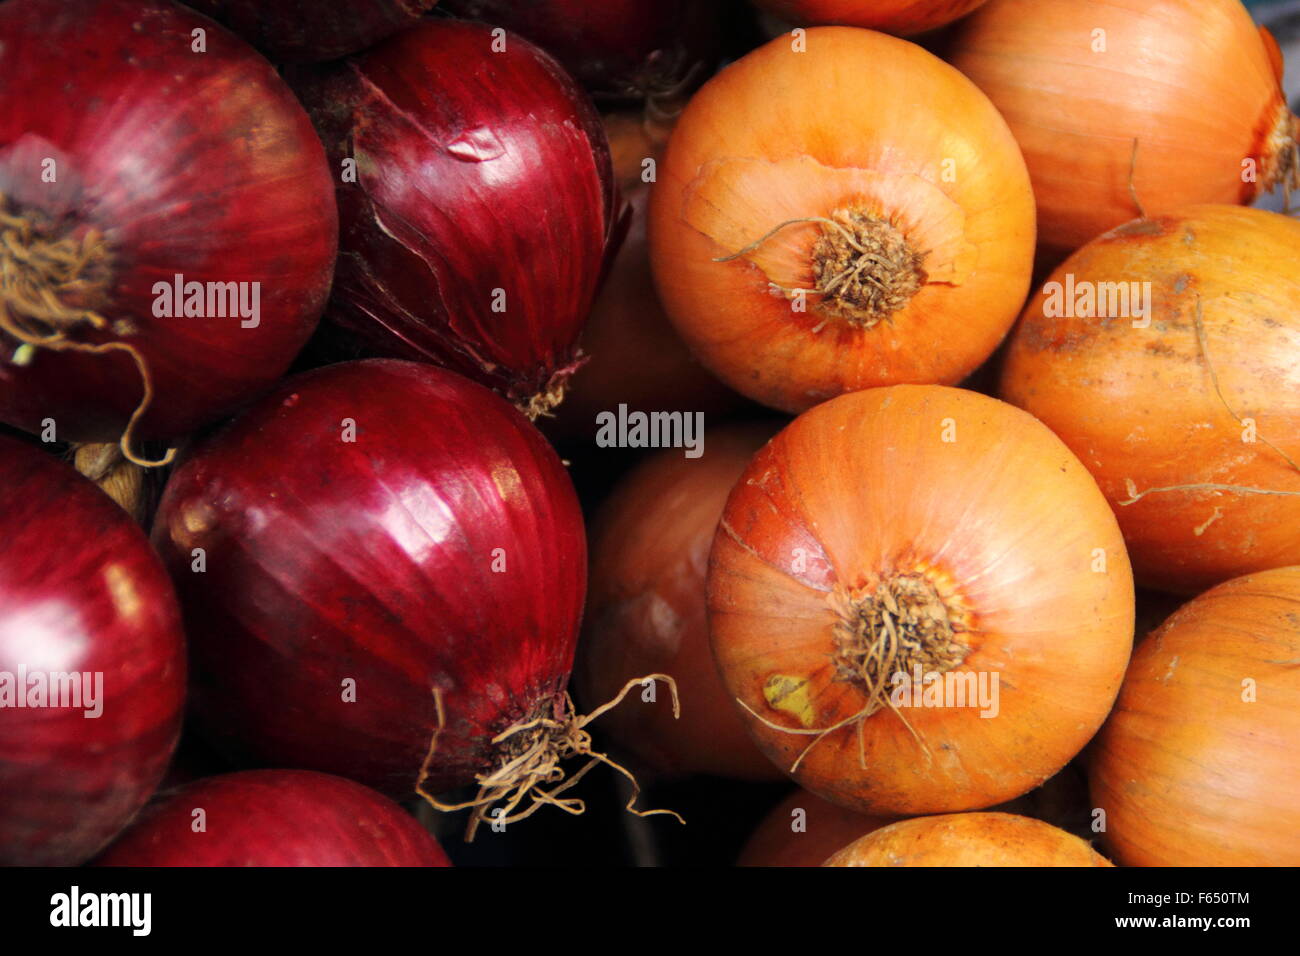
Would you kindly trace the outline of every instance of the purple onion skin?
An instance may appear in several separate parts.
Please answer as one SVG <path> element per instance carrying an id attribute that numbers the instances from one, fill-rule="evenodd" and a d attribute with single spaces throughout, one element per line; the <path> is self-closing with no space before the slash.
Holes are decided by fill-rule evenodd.
<path id="1" fill-rule="evenodd" d="M 220 748 L 265 766 L 297 767 L 344 775 L 401 799 L 412 796 L 435 729 L 434 687 L 442 693 L 447 721 L 432 762 L 428 789 L 434 793 L 470 782 L 496 755 L 490 739 L 509 726 L 553 707 L 571 671 L 585 588 L 586 548 L 580 507 L 565 468 L 538 430 L 504 400 L 456 374 L 421 363 L 371 360 L 333 365 L 295 377 L 193 451 L 167 483 L 153 537 L 177 584 L 193 648 L 195 705 L 202 728 Z M 204 548 L 206 571 L 193 571 L 195 548 Z M 345 441 L 348 420 L 355 422 L 355 442 Z M 354 682 L 355 702 L 345 700 L 348 682 Z"/>
<path id="2" fill-rule="evenodd" d="M 98 866 L 127 867 L 446 867 L 451 865 L 438 843 L 401 806 L 374 791 L 346 779 L 310 771 L 266 770 L 240 772 L 205 778 L 158 799 L 95 861 Z M 203 830 L 195 831 L 196 810 L 202 810 Z"/>
<path id="3" fill-rule="evenodd" d="M 22 672 L 102 673 L 101 715 L 88 718 L 85 707 L 0 708 L 0 864 L 50 866 L 79 864 L 100 850 L 140 809 L 161 780 L 179 735 L 185 690 L 186 662 L 178 608 L 170 581 L 144 535 L 127 514 L 88 480 L 40 449 L 0 435 L 0 670 L 16 677 Z"/>
<path id="4" fill-rule="evenodd" d="M 221 22 L 274 60 L 281 62 L 316 62 L 340 58 L 362 50 L 411 24 L 436 5 L 437 0 L 183 0 L 186 4 Z"/>
<path id="5" fill-rule="evenodd" d="M 453 13 L 506 28 L 527 38 L 555 56 L 575 78 L 599 99 L 636 100 L 669 93 L 682 86 L 702 83 L 710 75 L 719 58 L 721 34 L 719 20 L 721 4 L 715 0 L 497 0 L 446 0 L 445 7 Z"/>
<path id="6" fill-rule="evenodd" d="M 578 366 L 577 342 L 603 274 L 607 255 L 622 237 L 607 141 L 594 106 L 552 58 L 518 36 L 495 35 L 486 25 L 428 19 L 353 60 L 326 70 L 300 73 L 295 82 L 319 130 L 335 170 L 355 158 L 357 182 L 337 182 L 341 227 L 341 252 L 328 319 L 367 354 L 432 362 L 483 383 L 520 406 L 551 390 Z"/>
<path id="7" fill-rule="evenodd" d="M 107 241 L 109 270 L 103 301 L 64 304 L 94 307 L 110 325 L 101 331 L 82 326 L 70 334 L 85 343 L 125 342 L 136 346 L 149 368 L 155 394 L 133 437 L 176 438 L 234 411 L 283 374 L 315 329 L 327 300 L 337 248 L 337 216 L 324 152 L 303 109 L 271 65 L 238 37 L 191 10 L 156 0 L 9 0 L 0 5 L 0 188 L 12 210 L 56 222 L 58 234 L 78 239 L 93 230 Z M 60 441 L 117 442 L 143 396 L 141 373 L 125 351 L 96 354 L 38 348 L 28 365 L 10 363 L 18 342 L 0 333 L 0 420 L 38 434 L 52 418 Z M 157 282 L 172 282 L 178 273 L 188 282 L 259 283 L 259 324 L 245 328 L 242 317 L 155 316 Z M 193 30 L 203 28 L 207 52 L 192 52 Z M 55 161 L 55 182 L 41 180 L 47 158 Z"/>

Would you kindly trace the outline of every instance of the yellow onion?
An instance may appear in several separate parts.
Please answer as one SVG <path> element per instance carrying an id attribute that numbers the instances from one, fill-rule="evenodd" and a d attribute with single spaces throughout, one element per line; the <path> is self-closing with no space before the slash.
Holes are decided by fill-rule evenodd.
<path id="1" fill-rule="evenodd" d="M 1190 203 L 1245 203 L 1276 185 L 1297 186 L 1297 119 L 1288 109 L 1281 85 L 1282 57 L 1270 34 L 1256 27 L 1240 0 L 1151 0 L 1123 4 L 1098 0 L 991 0 L 960 25 L 950 53 L 952 61 L 988 95 L 1009 123 L 1026 157 L 1038 205 L 1040 243 L 1065 253 L 1142 213 L 1157 214 Z"/>

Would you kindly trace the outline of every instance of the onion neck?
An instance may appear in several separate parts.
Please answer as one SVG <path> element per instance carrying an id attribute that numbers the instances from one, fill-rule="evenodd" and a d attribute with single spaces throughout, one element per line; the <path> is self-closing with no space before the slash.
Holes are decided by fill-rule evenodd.
<path id="1" fill-rule="evenodd" d="M 944 673 L 960 665 L 971 651 L 957 636 L 961 615 L 947 605 L 930 578 L 920 573 L 897 573 L 878 582 L 875 587 L 854 593 L 840 610 L 834 629 L 834 652 L 832 658 L 837 680 L 853 683 L 866 695 L 871 712 L 886 705 L 896 674 L 905 674 L 910 680 L 916 674 Z"/>
<path id="2" fill-rule="evenodd" d="M 870 329 L 904 308 L 928 280 L 923 265 L 926 254 L 915 249 L 900 230 L 887 220 L 860 209 L 840 209 L 822 224 L 822 234 L 813 245 L 810 263 L 815 280 L 814 291 L 823 296 L 817 308 L 843 319 L 854 328 Z"/>
<path id="3" fill-rule="evenodd" d="M 1291 113 L 1285 101 L 1279 103 L 1262 151 L 1260 175 L 1260 183 L 1263 191 L 1271 191 L 1280 185 L 1288 193 L 1294 189 L 1300 189 L 1300 118 Z"/>
<path id="4" fill-rule="evenodd" d="M 540 417 L 554 417 L 554 412 L 566 396 L 573 373 L 587 361 L 587 357 L 579 353 L 573 362 L 551 374 L 545 386 L 539 391 L 522 400 L 516 401 L 516 405 L 531 421 L 535 421 Z"/>

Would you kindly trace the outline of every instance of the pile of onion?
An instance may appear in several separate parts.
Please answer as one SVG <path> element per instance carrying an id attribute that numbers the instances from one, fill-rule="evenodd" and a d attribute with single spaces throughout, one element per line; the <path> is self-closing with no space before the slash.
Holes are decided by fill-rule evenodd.
<path id="1" fill-rule="evenodd" d="M 683 88 L 707 78 L 718 58 L 721 35 L 720 0 L 485 0 L 445 0 L 446 9 L 520 34 L 555 56 L 579 82 L 601 99 L 654 99 L 679 93 Z"/>
<path id="2" fill-rule="evenodd" d="M 1081 457 L 1116 510 L 1140 584 L 1190 594 L 1239 574 L 1300 562 L 1300 362 L 1300 275 L 1300 222 L 1280 214 L 1232 206 L 1206 205 L 1151 219 L 1136 220 L 1094 240 L 1067 260 L 1029 303 L 1007 350 L 1000 395 L 1044 421 Z"/>
<path id="3" fill-rule="evenodd" d="M 872 814 L 903 815 L 983 808 L 1020 795 L 1052 776 L 1089 741 L 1114 702 L 1129 655 L 1134 621 L 1134 587 L 1119 528 L 1096 484 L 1075 456 L 1044 425 L 1016 408 L 973 392 L 939 386 L 897 386 L 842 395 L 803 414 L 765 446 L 747 467 L 727 502 L 711 555 L 708 579 L 711 642 L 725 686 L 739 704 L 761 748 L 800 784 L 823 798 Z M 913 683 L 898 687 L 900 673 Z"/>
<path id="4" fill-rule="evenodd" d="M 1063 254 L 1138 215 L 1166 213 L 1190 203 L 1246 203 L 1277 185 L 1300 186 L 1296 141 L 1300 125 L 1287 106 L 1281 85 L 1282 57 L 1269 32 L 1256 26 L 1240 0 L 1148 0 L 1138 4 L 1090 0 L 991 0 L 960 25 L 950 53 L 952 62 L 979 85 L 1004 115 L 1025 154 L 1038 204 L 1040 241 Z"/>
<path id="5" fill-rule="evenodd" d="M 232 411 L 282 374 L 314 329 L 329 292 L 337 245 L 336 211 L 323 150 L 305 113 L 273 68 L 247 45 L 206 18 L 177 6 L 145 0 L 12 0 L 0 6 L 0 421 L 62 441 L 120 442 L 127 457 L 139 458 L 132 439 L 174 438 Z"/>
<path id="6" fill-rule="evenodd" d="M 885 35 L 851 28 L 825 27 L 777 38 L 721 72 L 693 98 L 674 130 L 650 203 L 650 237 L 655 278 L 668 314 L 702 362 L 736 390 L 773 407 L 795 412 L 846 391 L 896 383 L 957 383 L 985 360 L 1011 326 L 1029 285 L 1035 236 L 1033 198 L 1023 160 L 1006 125 L 984 95 L 957 71 L 915 45 Z"/>
<path id="7" fill-rule="evenodd" d="M 433 19 L 421 22 L 350 62 L 300 74 L 296 82 L 320 131 L 336 173 L 342 248 L 328 320 L 369 354 L 434 362 L 488 385 L 534 416 L 548 412 L 562 399 L 568 378 L 580 363 L 576 345 L 618 232 L 610 161 L 603 128 L 590 101 L 551 57 L 518 36 L 499 34 L 483 25 Z"/>
<path id="8" fill-rule="evenodd" d="M 403 799 L 478 783 L 471 826 L 500 797 L 507 821 L 534 808 L 534 786 L 564 790 L 561 758 L 590 755 L 590 738 L 566 693 L 585 590 L 586 552 L 581 512 L 569 478 L 555 452 L 520 412 L 481 386 L 437 367 L 391 359 L 338 364 L 291 379 L 196 449 L 172 474 L 159 508 L 153 537 L 178 585 L 193 650 L 196 712 L 209 737 L 227 750 L 266 764 L 336 772 Z"/>
<path id="9" fill-rule="evenodd" d="M 433 837 L 397 803 L 350 780 L 310 771 L 274 770 L 240 772 L 202 779 L 157 800 L 97 859 L 98 866 L 149 867 L 301 867 L 450 866 L 448 859 Z"/>
<path id="10" fill-rule="evenodd" d="M 187 4 L 218 20 L 278 62 L 311 62 L 335 59 L 357 52 L 414 23 L 421 15 L 434 7 L 438 0 L 183 0 Z"/>
<path id="11" fill-rule="evenodd" d="M 1082 839 L 1041 821 L 1017 815 L 991 812 L 932 816 L 902 821 L 873 831 L 831 856 L 823 865 L 841 867 L 1105 867 L 1113 865 L 1097 853 Z"/>
<path id="12" fill-rule="evenodd" d="M 793 24 L 835 24 L 869 28 L 900 35 L 910 35 L 941 27 L 969 13 L 987 0 L 754 0 L 759 7 Z"/>
<path id="13" fill-rule="evenodd" d="M 1105 811 L 1104 842 L 1120 864 L 1150 866 L 1300 866 L 1300 680 L 1300 566 L 1254 573 L 1219 585 L 1178 610 L 1137 648 L 1114 711 L 1091 749 L 1090 780 L 1094 804 Z"/>
<path id="14" fill-rule="evenodd" d="M 0 542 L 0 807 L 0 864 L 38 866 L 77 865 L 95 854 L 131 819 L 158 785 L 179 736 L 187 661 L 173 586 L 143 533 L 118 506 L 67 465 L 36 448 L 0 436 Z"/>
<path id="15" fill-rule="evenodd" d="M 727 495 L 752 457 L 776 429 L 766 425 L 729 426 L 705 432 L 701 457 L 688 459 L 681 449 L 665 449 L 626 475 L 599 510 L 591 530 L 591 571 L 587 612 L 581 641 L 577 684 L 584 701 L 599 702 L 612 698 L 627 681 L 657 671 L 675 676 L 682 702 L 680 719 L 675 719 L 670 699 L 633 703 L 607 716 L 602 728 L 655 769 L 665 774 L 705 773 L 742 779 L 781 779 L 781 772 L 754 745 L 720 680 L 711 656 L 706 616 L 705 583 L 709 551 Z"/>

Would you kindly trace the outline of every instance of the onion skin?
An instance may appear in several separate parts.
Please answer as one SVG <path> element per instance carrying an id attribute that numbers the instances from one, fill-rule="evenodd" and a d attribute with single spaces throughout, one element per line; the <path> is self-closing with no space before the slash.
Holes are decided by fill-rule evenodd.
<path id="1" fill-rule="evenodd" d="M 5 490 L 0 521 L 0 671 L 16 677 L 24 667 L 30 671 L 102 674 L 98 717 L 86 717 L 86 708 L 0 708 L 0 864 L 34 866 L 78 865 L 102 848 L 132 817 L 158 785 L 178 740 L 185 690 L 186 661 L 179 613 L 171 584 L 141 530 L 114 502 L 65 464 L 35 448 L 0 435 L 0 486 Z"/>
<path id="2" fill-rule="evenodd" d="M 155 396 L 133 432 L 140 439 L 177 437 L 232 411 L 282 374 L 315 328 L 328 295 L 337 246 L 337 220 L 323 151 L 306 115 L 269 63 L 223 28 L 180 6 L 126 0 L 12 0 L 0 6 L 0 189 L 23 214 L 41 213 L 75 238 L 97 229 L 108 243 L 110 262 L 103 300 L 86 295 L 111 328 L 76 330 L 69 335 L 83 343 L 126 342 L 138 349 L 150 372 Z M 9 363 L 16 342 L 3 336 L 5 360 L 0 366 L 0 420 L 32 432 L 41 432 L 43 419 L 54 419 L 59 441 L 117 442 L 142 398 L 141 373 L 125 351 L 103 354 L 39 349 L 26 367 Z M 260 282 L 260 323 L 244 329 L 239 318 L 155 318 L 155 282 L 172 282 L 175 273 L 197 282 Z M 56 185 L 40 182 L 44 158 L 56 159 Z M 206 30 L 206 54 L 191 53 L 192 29 Z M 111 324 L 128 322 L 135 332 L 120 337 Z M 53 87 L 61 92 L 53 107 L 47 94 Z"/>
<path id="3" fill-rule="evenodd" d="M 821 27 L 806 32 L 807 52 L 796 52 L 788 35 L 770 42 L 718 74 L 694 97 L 675 127 L 651 197 L 649 230 L 655 279 L 670 318 L 705 366 L 736 390 L 771 407 L 794 413 L 846 391 L 899 383 L 957 383 L 987 359 L 1010 327 L 1030 281 L 1034 242 L 1033 197 L 1022 159 L 1010 133 L 987 99 L 961 75 L 915 44 L 855 28 Z M 825 224 L 807 222 L 776 228 L 794 219 L 858 212 L 884 222 L 923 263 L 898 268 L 896 307 L 852 320 L 835 311 L 840 300 L 817 292 L 805 296 L 802 313 L 793 290 L 819 287 L 813 261 L 822 242 L 837 235 Z"/>
<path id="4" fill-rule="evenodd" d="M 883 708 L 825 737 L 808 751 L 792 775 L 800 785 L 833 802 L 867 813 L 899 816 L 987 807 L 1026 792 L 1057 772 L 1093 736 L 1114 701 L 1130 651 L 1134 619 L 1133 582 L 1116 520 L 1084 467 L 1046 427 L 1012 407 L 976 393 L 938 386 L 896 386 L 845 395 L 801 415 L 758 453 L 730 495 L 711 555 L 708 583 L 711 642 L 725 685 L 750 713 L 748 726 L 765 753 L 787 772 L 814 738 L 769 727 L 768 722 L 797 731 L 828 728 L 862 713 L 871 700 L 857 678 L 836 678 L 839 628 L 854 628 L 878 587 L 918 581 L 940 601 L 963 656 L 943 666 L 921 659 L 923 669 L 998 677 L 998 714 L 985 719 L 975 707 L 908 707 L 903 714 L 930 754 L 891 710 Z M 895 661 L 909 673 L 913 662 L 901 654 Z M 858 725 L 866 760 L 860 762 Z"/>
<path id="5" fill-rule="evenodd" d="M 681 717 L 675 720 L 666 695 L 651 703 L 638 700 L 601 718 L 604 730 L 663 774 L 703 773 L 748 780 L 781 779 L 782 773 L 755 747 L 719 677 L 710 652 L 705 602 L 705 582 L 710 545 L 728 493 L 756 451 L 776 429 L 764 424 L 706 431 L 702 457 L 686 459 L 681 449 L 666 449 L 650 458 L 624 478 L 600 509 L 591 529 L 592 574 L 578 670 L 578 686 L 591 706 L 612 698 L 627 681 L 648 673 L 666 673 L 676 678 L 681 704 Z"/>
<path id="6" fill-rule="evenodd" d="M 1222 584 L 1186 604 L 1137 648 L 1114 711 L 1091 749 L 1090 780 L 1093 804 L 1106 812 L 1105 843 L 1119 864 L 1137 866 L 1300 866 L 1300 770 L 1294 757 L 1300 748 L 1300 631 L 1300 566 L 1254 573 Z M 1246 700 L 1248 678 L 1255 699 Z"/>
<path id="7" fill-rule="evenodd" d="M 863 815 L 825 801 L 801 787 L 775 807 L 764 819 L 747 842 L 737 863 L 740 867 L 816 867 L 821 865 L 829 856 L 856 839 L 890 823 L 891 819 Z M 797 832 L 792 829 L 795 810 L 803 810 L 805 831 Z"/>
<path id="8" fill-rule="evenodd" d="M 370 867 L 374 866 L 447 867 L 451 864 L 435 840 L 400 805 L 350 780 L 310 771 L 275 770 L 238 772 L 203 779 L 157 801 L 96 862 L 96 866 L 127 867 Z M 196 809 L 203 809 L 204 831 L 194 832 Z"/>
<path id="9" fill-rule="evenodd" d="M 196 711 L 208 735 L 223 748 L 268 764 L 338 773 L 400 798 L 412 796 L 437 723 L 432 691 L 440 690 L 447 715 L 426 786 L 434 793 L 467 783 L 496 756 L 489 738 L 542 710 L 564 689 L 570 672 L 585 589 L 585 543 L 580 509 L 564 466 L 536 429 L 504 401 L 453 373 L 416 363 L 373 360 L 332 366 L 291 379 L 194 451 L 169 479 L 155 524 L 154 541 L 178 585 L 193 647 Z M 206 549 L 206 572 L 192 572 L 193 548 Z M 340 441 L 345 418 L 356 422 L 356 442 Z M 355 680 L 356 702 L 344 702 L 344 680 Z M 496 557 L 504 557 L 504 572 L 491 570 Z"/>
<path id="10" fill-rule="evenodd" d="M 505 28 L 529 39 L 556 57 L 577 80 L 599 97 L 610 99 L 637 99 L 674 89 L 712 71 L 720 48 L 719 0 L 568 0 L 447 0 L 444 6 L 455 13 Z"/>
<path id="11" fill-rule="evenodd" d="M 357 182 L 336 185 L 342 228 L 341 252 L 328 320 L 372 354 L 441 364 L 490 387 L 522 407 L 549 412 L 578 363 L 577 342 L 604 271 L 608 247 L 617 243 L 614 188 L 606 138 L 593 106 L 553 59 L 521 38 L 508 35 L 504 52 L 492 52 L 494 38 L 488 26 L 432 19 L 408 29 L 356 59 L 327 70 L 301 74 L 295 81 L 319 128 L 334 168 L 355 157 Z"/>
<path id="12" fill-rule="evenodd" d="M 1287 108 L 1281 86 L 1281 62 L 1271 38 L 1256 26 L 1240 0 L 1153 0 L 1140 4 L 1119 4 L 1097 0 L 991 0 L 958 27 L 950 59 L 990 97 L 1010 125 L 1025 155 L 1038 204 L 1040 242 L 1056 251 L 1069 252 L 1140 214 L 1160 215 L 1194 203 L 1248 203 L 1276 177 L 1295 176 L 1295 141 L 1300 128 Z M 1243 161 L 1257 163 L 1257 182 L 1243 182 Z M 1105 30 L 1106 53 L 1092 52 L 1096 30 Z M 1143 209 L 1135 206 L 1129 178 Z"/>
<path id="13" fill-rule="evenodd" d="M 1117 514 L 1140 584 L 1187 594 L 1250 571 L 1300 563 L 1300 475 L 1275 449 L 1300 461 L 1300 280 L 1294 270 L 1300 254 L 1300 222 L 1278 214 L 1233 206 L 1205 205 L 1149 220 L 1137 220 L 1102 236 L 1078 251 L 1052 275 L 1052 281 L 1081 283 L 1150 282 L 1150 327 L 1136 329 L 1129 317 L 1111 321 L 1072 316 L 1048 317 L 1048 297 L 1040 291 L 1031 299 L 1006 351 L 999 394 L 1047 423 L 1090 469 Z M 1276 496 L 1205 488 L 1152 493 L 1131 504 L 1130 480 L 1137 492 L 1207 483 L 1287 492 Z M 1253 443 L 1233 413 L 1255 422 L 1258 439 Z M 1197 341 L 1197 302 L 1206 348 Z M 1216 392 L 1210 370 L 1216 375 L 1223 398 Z"/>
<path id="14" fill-rule="evenodd" d="M 221 22 L 275 60 L 286 62 L 315 62 L 340 58 L 364 49 L 418 20 L 421 15 L 434 7 L 438 0 L 185 0 L 186 4 Z"/>
<path id="15" fill-rule="evenodd" d="M 755 0 L 760 7 L 791 23 L 806 25 L 835 24 L 873 29 L 904 36 L 939 28 L 971 12 L 987 0 Z"/>
<path id="16" fill-rule="evenodd" d="M 916 867 L 1107 867 L 1113 865 L 1079 838 L 1035 819 L 1005 813 L 968 813 L 925 817 L 902 821 L 874 831 L 832 855 L 823 865 L 841 867 L 905 866 Z"/>

